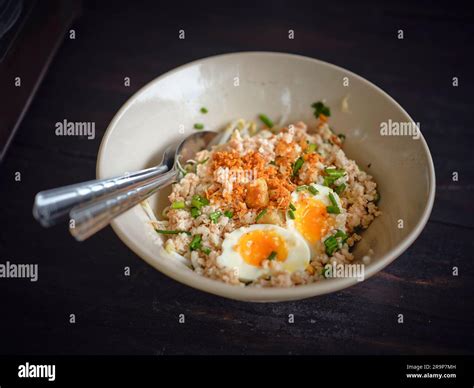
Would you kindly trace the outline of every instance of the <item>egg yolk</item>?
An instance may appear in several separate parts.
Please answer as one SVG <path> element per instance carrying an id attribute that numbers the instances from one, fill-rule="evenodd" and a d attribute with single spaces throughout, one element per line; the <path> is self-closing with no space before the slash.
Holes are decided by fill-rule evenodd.
<path id="1" fill-rule="evenodd" d="M 334 218 L 329 216 L 326 209 L 326 205 L 321 201 L 312 197 L 305 197 L 298 200 L 296 207 L 296 211 L 294 211 L 295 218 L 294 220 L 296 228 L 303 236 L 308 241 L 311 243 L 315 243 L 328 233 L 335 224 Z"/>
<path id="2" fill-rule="evenodd" d="M 274 231 L 268 230 L 254 230 L 243 235 L 238 241 L 234 249 L 239 252 L 240 255 L 246 263 L 253 266 L 260 267 L 262 262 L 270 257 L 275 256 L 274 258 L 279 261 L 285 261 L 288 255 L 288 252 L 285 241 L 282 236 Z"/>

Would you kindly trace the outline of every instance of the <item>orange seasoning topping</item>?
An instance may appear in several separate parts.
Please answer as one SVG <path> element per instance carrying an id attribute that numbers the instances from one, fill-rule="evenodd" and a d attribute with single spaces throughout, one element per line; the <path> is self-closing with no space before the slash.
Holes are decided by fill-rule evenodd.
<path id="1" fill-rule="evenodd" d="M 228 179 L 232 179 L 232 191 L 224 192 L 222 183 L 214 182 L 208 192 L 213 201 L 221 202 L 231 207 L 236 214 L 244 215 L 250 208 L 259 211 L 265 208 L 287 209 L 290 202 L 290 195 L 296 186 L 290 181 L 291 175 L 291 168 L 280 168 L 274 165 L 266 163 L 264 157 L 256 151 L 251 151 L 241 157 L 237 151 L 232 151 L 217 151 L 213 154 L 211 162 L 211 171 L 213 172 L 220 168 L 228 169 Z M 276 152 L 278 165 L 291 164 L 294 157 L 294 144 L 290 144 L 278 142 Z"/>

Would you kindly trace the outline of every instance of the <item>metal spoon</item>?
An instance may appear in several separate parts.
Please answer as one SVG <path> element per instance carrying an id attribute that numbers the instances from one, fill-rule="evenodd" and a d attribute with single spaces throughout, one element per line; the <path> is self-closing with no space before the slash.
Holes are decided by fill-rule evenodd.
<path id="1" fill-rule="evenodd" d="M 79 241 L 83 241 L 99 231 L 106 226 L 115 218 L 132 207 L 141 202 L 162 188 L 178 180 L 181 175 L 183 170 L 180 162 L 184 162 L 195 157 L 196 153 L 211 146 L 218 137 L 216 132 L 205 131 L 193 134 L 187 138 L 177 147 L 175 155 L 173 167 L 167 172 L 161 175 L 131 186 L 128 190 L 124 190 L 104 196 L 74 208 L 70 211 L 70 233 Z"/>
<path id="2" fill-rule="evenodd" d="M 179 175 L 179 163 L 194 157 L 197 152 L 216 143 L 217 133 L 209 131 L 195 132 L 183 140 L 177 147 L 173 146 L 166 148 L 161 164 L 151 168 L 113 178 L 90 181 L 41 192 L 36 195 L 33 210 L 33 215 L 44 227 L 50 226 L 70 216 L 71 220 L 70 229 L 75 238 L 82 241 L 107 225 L 112 219 L 148 197 L 161 188 L 175 181 Z"/>
<path id="3" fill-rule="evenodd" d="M 167 172 L 171 169 L 174 163 L 175 153 L 175 149 L 171 148 L 166 149 L 160 165 L 147 169 L 116 177 L 98 180 L 93 180 L 44 191 L 38 193 L 35 198 L 33 210 L 33 216 L 44 227 L 49 227 L 63 221 L 67 220 L 70 212 L 73 207 L 104 195 L 123 189 L 127 189 L 134 184 L 139 183 Z"/>

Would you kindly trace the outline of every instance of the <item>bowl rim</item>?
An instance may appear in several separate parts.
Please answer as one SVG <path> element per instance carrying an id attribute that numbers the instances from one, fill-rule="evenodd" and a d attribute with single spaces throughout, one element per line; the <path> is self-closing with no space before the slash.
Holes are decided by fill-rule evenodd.
<path id="1" fill-rule="evenodd" d="M 287 288 L 267 288 L 241 287 L 210 279 L 190 271 L 176 272 L 169 267 L 162 265 L 127 236 L 115 220 L 110 223 L 113 230 L 124 243 L 138 256 L 156 269 L 175 280 L 188 286 L 216 295 L 232 299 L 253 302 L 278 302 L 303 299 L 338 291 L 360 282 L 354 278 L 341 278 Z M 297 54 L 268 51 L 243 51 L 220 54 L 195 60 L 172 69 L 158 76 L 143 86 L 127 99 L 110 122 L 102 138 L 98 153 L 96 168 L 96 178 L 106 178 L 102 171 L 104 164 L 104 154 L 117 122 L 141 94 L 166 77 L 197 64 L 227 57 L 240 56 L 260 56 L 286 58 L 312 62 L 322 66 L 342 71 L 361 82 L 381 96 L 385 98 L 397 108 L 414 124 L 413 119 L 398 102 L 382 89 L 366 79 L 342 67 L 317 59 Z M 421 233 L 429 219 L 434 204 L 436 181 L 434 165 L 428 145 L 420 129 L 420 141 L 428 161 L 429 179 L 429 192 L 428 199 L 421 216 L 411 232 L 377 261 L 365 269 L 364 281 L 380 271 L 391 263 L 409 248 Z"/>

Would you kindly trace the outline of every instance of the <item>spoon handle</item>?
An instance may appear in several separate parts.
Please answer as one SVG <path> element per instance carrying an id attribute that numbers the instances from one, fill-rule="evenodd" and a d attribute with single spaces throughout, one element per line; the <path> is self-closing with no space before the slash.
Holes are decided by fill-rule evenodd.
<path id="1" fill-rule="evenodd" d="M 88 181 L 44 191 L 38 193 L 35 198 L 33 210 L 33 215 L 45 228 L 67 219 L 69 213 L 73 207 L 118 190 L 123 190 L 131 186 L 147 181 L 168 171 L 166 163 L 161 165 L 116 177 L 105 179 Z"/>
<path id="2" fill-rule="evenodd" d="M 138 184 L 127 190 L 105 196 L 79 206 L 72 209 L 70 213 L 70 232 L 78 241 L 82 241 L 99 231 L 110 223 L 113 219 L 132 207 L 146 199 L 160 189 L 175 181 L 178 175 L 178 171 L 173 169 L 166 173 L 151 179 L 147 182 Z"/>

